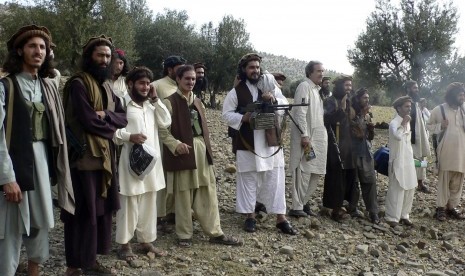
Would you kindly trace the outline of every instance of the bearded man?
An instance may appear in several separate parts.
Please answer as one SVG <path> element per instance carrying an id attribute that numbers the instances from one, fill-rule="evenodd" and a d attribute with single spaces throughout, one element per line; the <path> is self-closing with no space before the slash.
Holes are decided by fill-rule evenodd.
<path id="1" fill-rule="evenodd" d="M 97 254 L 109 254 L 111 247 L 112 214 L 120 208 L 118 193 L 118 181 L 115 158 L 115 147 L 113 140 L 116 130 L 125 127 L 127 123 L 126 115 L 118 98 L 113 92 L 108 80 L 111 75 L 110 64 L 113 46 L 111 38 L 103 36 L 90 38 L 83 48 L 81 71 L 70 78 L 64 88 L 64 100 L 67 126 L 71 134 L 78 140 L 80 145 L 86 145 L 75 160 L 71 160 L 71 171 L 74 191 L 76 199 L 76 209 L 74 214 L 63 210 L 60 217 L 64 223 L 65 247 L 67 268 L 66 275 L 73 275 L 81 268 L 91 273 L 110 272 L 97 262 Z"/>
<path id="2" fill-rule="evenodd" d="M 460 203 L 465 175 L 465 158 L 464 154 L 465 148 L 465 110 L 463 104 L 465 100 L 465 87 L 463 83 L 453 82 L 446 88 L 445 102 L 432 110 L 430 119 L 427 126 L 432 133 L 436 134 L 438 138 L 437 156 L 439 173 L 438 177 L 436 218 L 440 221 L 445 221 L 448 216 L 454 219 L 464 219 L 465 217 L 462 212 L 458 207 Z"/>
<path id="3" fill-rule="evenodd" d="M 411 135 L 411 140 L 414 158 L 420 160 L 424 160 L 431 155 L 427 129 L 426 128 L 426 121 L 422 114 L 420 103 L 419 88 L 417 82 L 413 80 L 408 80 L 404 86 L 407 96 L 411 97 L 413 102 L 412 105 L 410 117 L 411 117 L 410 126 L 412 132 Z M 416 169 L 417 181 L 418 185 L 417 187 L 418 191 L 425 193 L 431 193 L 431 192 L 425 183 L 426 177 L 426 168 L 418 167 Z"/>
<path id="4" fill-rule="evenodd" d="M 284 156 L 282 150 L 275 146 L 268 146 L 265 136 L 265 130 L 255 130 L 251 128 L 251 112 L 238 112 L 249 104 L 256 101 L 269 102 L 276 104 L 289 104 L 280 89 L 274 85 L 274 91 L 262 91 L 257 87 L 260 77 L 260 64 L 262 59 L 259 55 L 252 53 L 242 57 L 238 64 L 238 74 L 241 81 L 226 96 L 223 107 L 223 118 L 232 129 L 236 130 L 237 133 L 233 139 L 233 150 L 236 155 L 236 164 L 238 169 L 236 182 L 237 186 L 236 211 L 247 215 L 244 225 L 244 231 L 251 232 L 256 232 L 255 206 L 258 196 L 269 213 L 277 214 L 276 227 L 286 234 L 294 235 L 298 233 L 286 219 Z"/>
<path id="5" fill-rule="evenodd" d="M 205 96 L 207 92 L 208 86 L 208 80 L 205 75 L 206 66 L 202 63 L 196 63 L 193 65 L 195 70 L 196 76 L 196 81 L 194 86 L 193 91 L 196 97 L 200 99 L 204 105 L 204 106 L 208 106 L 207 105 L 205 101 Z"/>
<path id="6" fill-rule="evenodd" d="M 324 78 L 323 76 L 321 83 L 320 96 L 324 99 L 328 98 L 328 97 L 332 96 L 332 92 L 330 90 L 330 82 L 331 78 L 326 76 Z"/>
<path id="7" fill-rule="evenodd" d="M 340 221 L 349 217 L 343 208 L 343 202 L 346 198 L 352 205 L 351 213 L 358 214 L 355 207 L 358 202 L 358 197 L 359 191 L 355 183 L 355 169 L 352 152 L 352 143 L 350 127 L 351 110 L 349 96 L 352 90 L 352 78 L 349 76 L 341 76 L 334 80 L 334 91 L 333 95 L 324 101 L 324 122 L 327 130 L 328 138 L 327 165 L 327 173 L 324 181 L 323 206 L 332 209 L 331 218 L 336 221 Z"/>

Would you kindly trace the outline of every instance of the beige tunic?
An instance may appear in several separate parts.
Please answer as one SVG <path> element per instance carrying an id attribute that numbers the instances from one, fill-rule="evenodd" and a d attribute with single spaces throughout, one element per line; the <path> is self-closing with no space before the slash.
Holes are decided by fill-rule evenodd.
<path id="1" fill-rule="evenodd" d="M 202 136 L 194 137 L 193 144 L 193 148 L 195 155 L 197 169 L 193 170 L 186 170 L 171 172 L 166 172 L 166 187 L 168 193 L 173 193 L 174 189 L 181 191 L 198 188 L 201 186 L 207 186 L 216 184 L 212 165 L 208 164 L 205 157 L 206 153 L 206 148 L 204 140 Z M 159 127 L 159 135 L 160 139 L 168 148 L 172 153 L 176 155 L 175 151 L 177 146 L 182 142 L 173 137 L 167 128 Z M 195 95 L 191 92 L 188 98 L 184 97 L 179 90 L 175 93 L 178 93 L 186 100 L 188 105 L 194 104 L 193 103 Z M 173 112 L 171 104 L 169 100 L 164 100 L 163 102 L 171 114 Z"/>
<path id="2" fill-rule="evenodd" d="M 176 92 L 178 88 L 177 85 L 176 81 L 172 79 L 168 76 L 165 76 L 164 78 L 157 80 L 153 82 L 152 83 L 156 89 L 158 97 L 161 99 L 164 99 Z"/>
<path id="3" fill-rule="evenodd" d="M 428 139 L 428 132 L 426 128 L 426 122 L 423 117 L 423 114 L 420 108 L 418 103 L 414 103 L 412 108 L 416 108 L 416 112 L 417 116 L 416 115 L 415 130 L 415 144 L 412 144 L 413 153 L 416 158 L 429 157 L 431 154 L 430 147 Z"/>
<path id="4" fill-rule="evenodd" d="M 443 137 L 437 148 L 439 164 L 439 170 L 446 171 L 451 171 L 465 173 L 465 135 L 464 122 L 465 118 L 464 105 L 460 109 L 454 110 L 447 104 L 443 104 L 446 118 L 449 122 L 448 126 L 446 129 Z M 439 105 L 432 110 L 430 119 L 427 124 L 429 130 L 434 134 L 439 134 L 441 131 L 441 123 L 443 119 Z"/>
<path id="5" fill-rule="evenodd" d="M 302 135 L 295 125 L 291 122 L 290 169 L 293 172 L 299 165 L 301 170 L 307 173 L 326 174 L 326 165 L 328 141 L 327 133 L 324 124 L 323 116 L 324 112 L 323 107 L 323 101 L 319 94 L 320 87 L 312 82 L 310 79 L 306 79 L 304 82 L 300 83 L 296 90 L 294 98 L 294 104 L 305 102 L 311 104 L 307 107 L 303 106 L 293 107 L 291 114 L 298 124 L 304 133 Z M 301 145 L 301 137 L 309 137 L 311 144 L 314 149 L 316 157 L 315 159 L 308 161 L 303 156 L 303 149 Z"/>

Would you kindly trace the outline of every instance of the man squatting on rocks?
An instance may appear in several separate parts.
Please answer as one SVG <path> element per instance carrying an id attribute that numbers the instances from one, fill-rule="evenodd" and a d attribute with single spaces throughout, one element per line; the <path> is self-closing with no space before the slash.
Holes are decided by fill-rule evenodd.
<path id="1" fill-rule="evenodd" d="M 411 141 L 410 116 L 413 102 L 410 96 L 401 96 L 392 103 L 397 113 L 396 117 L 389 123 L 389 136 L 388 145 L 390 150 L 389 157 L 389 184 L 386 197 L 386 211 L 385 220 L 391 227 L 395 227 L 399 222 L 407 226 L 412 226 L 413 224 L 410 220 L 409 215 L 413 202 L 416 184 L 416 173 L 413 158 L 413 151 Z"/>
<path id="2" fill-rule="evenodd" d="M 98 37 L 90 38 L 83 48 L 81 71 L 72 76 L 65 85 L 63 99 L 65 107 L 67 125 L 73 134 L 81 143 L 86 142 L 88 147 L 82 157 L 71 163 L 71 171 L 74 193 L 76 201 L 76 209 L 74 214 L 62 209 L 61 218 L 64 223 L 65 247 L 67 269 L 66 275 L 76 274 L 80 267 L 90 273 L 103 272 L 107 273 L 111 272 L 97 262 L 97 254 L 109 254 L 111 247 L 112 214 L 120 208 L 118 192 L 118 181 L 116 165 L 116 153 L 113 138 L 117 129 L 124 128 L 127 124 L 126 115 L 119 98 L 115 96 L 108 81 L 111 76 L 110 64 L 113 47 L 111 38 L 102 35 Z"/>
<path id="3" fill-rule="evenodd" d="M 0 275 L 13 276 L 18 266 L 21 247 L 21 243 L 25 245 L 28 261 L 28 275 L 39 275 L 39 266 L 49 258 L 49 230 L 54 227 L 51 192 L 51 183 L 58 183 L 60 192 L 59 205 L 70 213 L 74 213 L 74 199 L 69 168 L 63 106 L 56 86 L 51 79 L 55 74 L 50 57 L 51 34 L 47 28 L 33 25 L 21 27 L 8 41 L 7 46 L 8 54 L 2 68 L 10 74 L 0 82 L 0 185 L 4 193 L 0 198 Z"/>
<path id="4" fill-rule="evenodd" d="M 190 247 L 192 243 L 193 229 L 192 210 L 203 231 L 210 237 L 210 243 L 229 245 L 242 245 L 242 241 L 234 237 L 225 235 L 221 229 L 216 188 L 216 181 L 213 168 L 213 159 L 208 128 L 205 113 L 205 108 L 199 98 L 195 97 L 192 90 L 194 86 L 196 77 L 194 67 L 190 65 L 183 65 L 178 68 L 176 73 L 177 77 L 178 89 L 175 93 L 165 99 L 164 103 L 171 114 L 172 121 L 170 129 L 159 127 L 159 135 L 164 144 L 163 157 L 163 166 L 166 172 L 166 186 L 173 194 L 175 199 L 176 234 L 178 238 L 178 245 L 182 247 Z"/>
<path id="5" fill-rule="evenodd" d="M 465 112 L 463 104 L 465 100 L 465 88 L 463 83 L 454 82 L 447 87 L 445 97 L 445 103 L 434 108 L 431 113 L 431 117 L 427 125 L 428 129 L 439 138 L 437 150 L 438 166 L 439 172 L 437 190 L 437 201 L 436 218 L 440 221 L 445 221 L 447 216 L 456 219 L 464 219 L 464 216 L 457 207 L 459 205 L 462 193 L 465 170 Z"/>
<path id="6" fill-rule="evenodd" d="M 158 133 L 158 127 L 168 127 L 171 123 L 171 116 L 165 106 L 158 98 L 154 89 L 150 84 L 153 80 L 153 74 L 147 67 L 136 67 L 127 74 L 126 81 L 129 91 L 124 102 L 128 103 L 126 109 L 128 123 L 126 127 L 116 131 L 115 137 L 117 144 L 123 145 L 118 167 L 120 188 L 119 195 L 121 208 L 116 215 L 116 243 L 121 244 L 118 254 L 120 259 L 128 261 L 135 259 L 136 255 L 132 251 L 129 241 L 136 235 L 142 251 L 146 253 L 152 252 L 159 256 L 163 256 L 167 254 L 156 247 L 152 244 L 157 237 L 156 217 L 157 213 L 156 204 L 156 192 L 165 187 L 165 180 L 161 157 Z M 154 168 L 141 180 L 132 175 L 129 171 L 130 153 L 133 144 L 144 144 L 154 149 L 156 161 Z"/>
<path id="7" fill-rule="evenodd" d="M 236 134 L 233 138 L 233 150 L 236 155 L 236 162 L 238 170 L 236 180 L 237 184 L 236 211 L 247 215 L 244 225 L 244 231 L 251 232 L 256 232 L 256 223 L 254 209 L 258 197 L 260 202 L 264 204 L 268 213 L 278 214 L 276 227 L 286 234 L 294 235 L 298 233 L 286 219 L 284 156 L 282 149 L 273 155 L 278 150 L 278 146 L 268 146 L 265 137 L 265 130 L 252 130 L 250 124 L 251 112 L 242 113 L 236 112 L 256 100 L 280 104 L 288 104 L 287 100 L 282 94 L 280 89 L 275 85 L 273 94 L 271 91 L 262 91 L 257 87 L 260 77 L 260 69 L 261 57 L 256 54 L 247 54 L 241 58 L 238 64 L 238 73 L 240 80 L 236 87 L 227 94 L 223 106 L 223 119 L 227 122 L 228 126 L 236 130 Z M 272 156 L 268 158 L 262 158 L 258 156 Z"/>
<path id="8" fill-rule="evenodd" d="M 297 217 L 305 217 L 308 215 L 317 215 L 312 212 L 309 200 L 316 189 L 321 176 L 326 174 L 326 166 L 328 139 L 323 117 L 324 112 L 323 105 L 323 97 L 321 97 L 319 92 L 324 70 L 322 63 L 317 61 L 310 61 L 305 68 L 306 80 L 300 83 L 295 91 L 294 104 L 304 103 L 308 103 L 310 106 L 297 106 L 292 108 L 292 115 L 303 132 L 302 134 L 294 124 L 291 124 L 290 162 L 289 168 L 292 173 L 292 208 L 287 215 Z M 312 149 L 316 156 L 312 159 L 306 157 Z"/>

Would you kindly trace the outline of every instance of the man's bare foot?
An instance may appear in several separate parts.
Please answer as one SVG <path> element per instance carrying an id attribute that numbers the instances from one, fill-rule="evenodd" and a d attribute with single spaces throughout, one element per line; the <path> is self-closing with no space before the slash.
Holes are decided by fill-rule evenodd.
<path id="1" fill-rule="evenodd" d="M 121 246 L 117 253 L 119 259 L 123 260 L 128 262 L 133 260 L 137 258 L 137 257 L 133 252 L 130 244 L 128 243 L 121 245 Z"/>
<path id="2" fill-rule="evenodd" d="M 84 275 L 80 269 L 78 268 L 74 268 L 68 267 L 64 275 L 67 276 L 80 276 Z"/>
<path id="3" fill-rule="evenodd" d="M 156 257 L 162 257 L 167 255 L 167 252 L 164 251 L 156 247 L 151 243 L 140 243 L 141 249 L 144 253 L 145 254 L 149 253 L 150 252 L 154 253 Z"/>
<path id="4" fill-rule="evenodd" d="M 27 275 L 30 276 L 39 276 L 39 264 L 30 260 L 28 260 L 28 270 Z"/>

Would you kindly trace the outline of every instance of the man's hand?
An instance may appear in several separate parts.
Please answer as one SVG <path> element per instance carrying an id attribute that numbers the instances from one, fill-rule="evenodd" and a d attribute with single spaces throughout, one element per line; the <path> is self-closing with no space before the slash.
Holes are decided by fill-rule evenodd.
<path id="1" fill-rule="evenodd" d="M 192 147 L 184 143 L 180 143 L 176 148 L 176 150 L 175 150 L 178 155 L 189 154 L 189 149 L 193 148 Z"/>
<path id="2" fill-rule="evenodd" d="M 250 123 L 250 118 L 252 113 L 250 112 L 246 112 L 242 117 L 241 122 L 246 123 Z"/>
<path id="3" fill-rule="evenodd" d="M 444 120 L 441 122 L 441 130 L 443 130 L 447 128 L 448 126 L 448 119 Z"/>
<path id="4" fill-rule="evenodd" d="M 310 140 L 308 136 L 304 136 L 306 137 L 301 137 L 301 146 L 304 148 L 308 146 L 310 148 L 311 148 L 311 144 Z"/>
<path id="5" fill-rule="evenodd" d="M 150 85 L 150 89 L 148 95 L 148 96 L 152 101 L 158 98 L 157 92 L 155 87 L 151 84 Z"/>
<path id="6" fill-rule="evenodd" d="M 405 127 L 410 121 L 411 119 L 410 115 L 406 115 L 403 119 L 401 125 Z"/>
<path id="7" fill-rule="evenodd" d="M 97 116 L 101 119 L 103 119 L 101 120 L 105 119 L 106 115 L 104 111 L 96 111 Z"/>
<path id="8" fill-rule="evenodd" d="M 271 101 L 273 104 L 276 100 L 276 99 L 271 92 L 266 92 L 262 94 L 262 100 L 265 101 Z"/>
<path id="9" fill-rule="evenodd" d="M 143 144 L 146 140 L 147 138 L 148 137 L 143 134 L 131 134 L 129 139 L 130 141 L 131 142 L 135 144 Z"/>
<path id="10" fill-rule="evenodd" d="M 6 184 L 5 184 L 1 187 L 3 187 L 3 193 L 7 201 L 15 203 L 20 203 L 22 199 L 22 195 L 21 190 L 19 186 L 16 182 L 11 182 Z"/>

